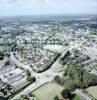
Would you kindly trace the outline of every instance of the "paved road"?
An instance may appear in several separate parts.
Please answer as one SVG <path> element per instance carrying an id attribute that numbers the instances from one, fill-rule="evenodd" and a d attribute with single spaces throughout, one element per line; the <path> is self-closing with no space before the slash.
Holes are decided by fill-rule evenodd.
<path id="1" fill-rule="evenodd" d="M 32 74 L 32 75 L 36 77 L 36 82 L 30 85 L 20 93 L 16 95 L 11 99 L 13 100 L 18 99 L 21 95 L 25 95 L 31 92 L 40 86 L 47 82 L 50 82 L 54 77 L 54 76 L 58 75 L 62 75 L 62 73 L 55 72 L 54 69 L 56 68 L 56 64 L 57 64 L 60 58 L 61 57 L 65 54 L 67 50 L 71 50 L 71 49 L 76 47 L 71 47 L 71 48 L 67 47 L 61 55 L 55 62 L 51 67 L 51 68 L 46 71 L 41 73 L 37 73 L 32 70 L 29 66 L 23 64 L 23 63 L 16 59 L 12 52 L 11 53 L 11 60 L 15 62 L 18 66 L 24 68 L 24 69 L 28 69 Z"/>
<path id="2" fill-rule="evenodd" d="M 40 82 L 37 81 L 34 83 L 28 86 L 25 90 L 21 92 L 11 99 L 12 100 L 19 99 L 21 95 L 26 95 L 36 89 L 43 84 L 45 84 L 45 83 L 49 81 L 47 80 L 43 81 L 43 80 L 38 81 Z"/>
<path id="3" fill-rule="evenodd" d="M 93 99 L 84 94 L 81 90 L 78 89 L 76 90 L 75 91 L 76 94 L 81 96 L 86 100 L 91 100 Z"/>
<path id="4" fill-rule="evenodd" d="M 15 97 L 12 98 L 12 100 L 18 99 L 21 95 L 25 95 L 31 92 L 40 86 L 47 82 L 51 81 L 54 77 L 55 76 L 59 74 L 59 73 L 54 72 L 54 70 L 53 70 L 56 64 L 54 64 L 57 63 L 59 59 L 57 59 L 55 63 L 54 63 L 51 68 L 46 71 L 41 73 L 37 73 L 32 70 L 29 66 L 25 65 L 14 57 L 13 53 L 11 53 L 11 60 L 12 60 L 20 67 L 24 68 L 25 69 L 29 69 L 30 72 L 31 70 L 32 75 L 36 77 L 36 82 L 30 85 L 25 89 L 23 90 L 25 91 L 23 91 L 15 96 Z"/>

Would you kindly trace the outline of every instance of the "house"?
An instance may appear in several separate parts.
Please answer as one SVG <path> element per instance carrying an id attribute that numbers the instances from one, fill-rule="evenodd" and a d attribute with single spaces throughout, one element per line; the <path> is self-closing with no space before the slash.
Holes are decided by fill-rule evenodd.
<path id="1" fill-rule="evenodd" d="M 0 93 L 0 100 L 5 100 L 4 99 L 4 95 L 1 91 Z M 1 99 L 1 98 L 2 98 L 3 99 Z"/>
<path id="2" fill-rule="evenodd" d="M 17 74 L 7 77 L 6 81 L 8 82 L 6 83 L 10 83 L 8 84 L 13 83 L 22 79 L 24 76 L 22 73 L 18 73 L 20 74 Z"/>
<path id="3" fill-rule="evenodd" d="M 4 84 L 4 83 L 0 78 L 0 89 Z"/>
<path id="4" fill-rule="evenodd" d="M 12 70 L 13 70 L 17 67 L 14 65 L 9 65 L 5 66 L 1 66 L 0 69 L 0 75 L 4 74 L 11 71 Z"/>

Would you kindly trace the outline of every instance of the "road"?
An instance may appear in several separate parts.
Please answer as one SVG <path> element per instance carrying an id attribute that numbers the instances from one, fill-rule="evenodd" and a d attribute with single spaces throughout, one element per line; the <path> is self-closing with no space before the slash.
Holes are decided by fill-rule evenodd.
<path id="1" fill-rule="evenodd" d="M 56 66 L 55 66 L 59 59 L 58 58 L 54 64 L 53 64 L 51 68 L 46 71 L 41 73 L 37 73 L 32 70 L 29 66 L 23 64 L 23 63 L 16 59 L 14 55 L 12 54 L 14 53 L 11 53 L 11 57 L 10 57 L 12 61 L 14 61 L 17 66 L 18 64 L 18 66 L 23 68 L 26 69 L 27 69 L 31 72 L 32 76 L 35 76 L 36 78 L 36 82 L 30 85 L 20 93 L 15 96 L 10 100 L 14 100 L 17 99 L 22 95 L 26 95 L 34 90 L 40 86 L 52 80 L 53 80 L 54 76 L 59 75 L 61 74 L 55 72 L 54 69 Z"/>
<path id="2" fill-rule="evenodd" d="M 58 75 L 62 76 L 62 73 L 57 72 L 56 73 L 54 69 L 55 69 L 57 64 L 59 61 L 60 57 L 62 57 L 67 51 L 68 50 L 72 50 L 70 49 L 75 48 L 75 46 L 74 46 L 70 48 L 68 47 L 66 48 L 61 55 L 54 63 L 51 67 L 52 68 L 50 68 L 46 71 L 41 73 L 37 73 L 33 71 L 30 67 L 31 66 L 24 65 L 23 63 L 16 59 L 12 51 L 11 53 L 11 57 L 10 57 L 12 61 L 14 61 L 17 66 L 18 64 L 18 66 L 23 68 L 26 69 L 27 69 L 31 72 L 32 76 L 35 76 L 36 78 L 36 82 L 30 85 L 20 93 L 14 96 L 11 100 L 20 99 L 18 98 L 22 95 L 26 95 L 34 90 L 40 86 L 46 83 L 47 82 L 49 82 L 53 80 L 54 76 Z"/>
<path id="3" fill-rule="evenodd" d="M 84 94 L 81 90 L 77 89 L 77 91 L 76 89 L 74 93 L 81 96 L 86 100 L 91 100 L 93 99 Z"/>

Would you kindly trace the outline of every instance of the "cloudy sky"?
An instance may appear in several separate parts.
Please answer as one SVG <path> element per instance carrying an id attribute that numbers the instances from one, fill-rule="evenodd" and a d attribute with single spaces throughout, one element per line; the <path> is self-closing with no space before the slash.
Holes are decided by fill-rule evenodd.
<path id="1" fill-rule="evenodd" d="M 46 15 L 44 14 L 48 15 L 51 14 L 49 15 L 56 14 L 96 14 L 97 12 L 97 0 L 0 0 L 0 16 L 18 15 L 43 15 L 41 14 Z"/>

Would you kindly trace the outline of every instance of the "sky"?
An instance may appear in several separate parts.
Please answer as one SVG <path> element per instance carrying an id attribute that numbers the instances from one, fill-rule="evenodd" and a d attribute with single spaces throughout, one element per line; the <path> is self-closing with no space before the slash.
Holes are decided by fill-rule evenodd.
<path id="1" fill-rule="evenodd" d="M 60 14 L 64 15 L 68 14 L 66 15 L 75 15 L 73 14 L 77 15 L 88 14 L 88 15 L 97 14 L 97 0 L 0 0 L 0 16 L 8 16 L 23 15 L 54 15 L 59 14 L 60 16 Z"/>

